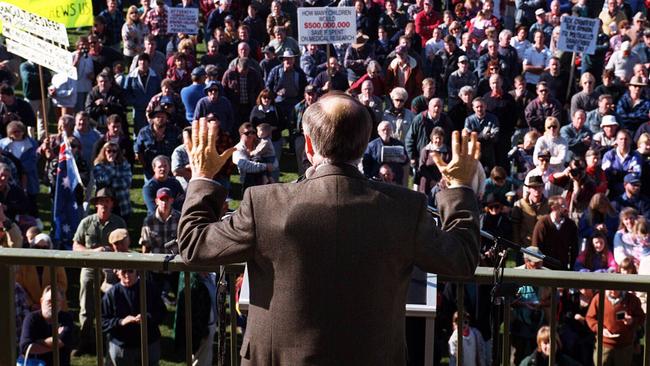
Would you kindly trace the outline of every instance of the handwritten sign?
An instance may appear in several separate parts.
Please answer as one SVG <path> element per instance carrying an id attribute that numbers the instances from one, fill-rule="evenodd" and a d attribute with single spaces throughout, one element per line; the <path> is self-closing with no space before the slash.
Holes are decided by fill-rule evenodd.
<path id="1" fill-rule="evenodd" d="M 194 34 L 198 33 L 198 8 L 188 8 L 170 7 L 168 10 L 168 25 L 167 32 L 173 34 L 177 33 Z"/>
<path id="2" fill-rule="evenodd" d="M 560 35 L 558 43 L 558 49 L 569 52 L 579 52 L 589 54 L 594 54 L 596 46 L 597 37 L 599 29 L 599 20 L 595 19 L 580 17 L 566 16 L 562 18 L 561 25 Z"/>
<path id="3" fill-rule="evenodd" d="M 354 7 L 306 7 L 298 9 L 298 37 L 299 44 L 319 44 L 342 43 L 353 43 L 356 36 L 356 15 Z"/>

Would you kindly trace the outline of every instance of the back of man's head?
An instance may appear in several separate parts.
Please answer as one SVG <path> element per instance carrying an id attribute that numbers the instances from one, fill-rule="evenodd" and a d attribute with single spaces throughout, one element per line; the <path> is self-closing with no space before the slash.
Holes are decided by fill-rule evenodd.
<path id="1" fill-rule="evenodd" d="M 360 158 L 365 150 L 368 143 L 372 128 L 371 116 L 366 108 L 353 97 L 339 92 L 331 92 L 308 107 L 303 116 L 303 124 L 305 132 L 311 139 L 314 148 L 314 152 L 334 163 L 341 163 L 353 161 Z"/>

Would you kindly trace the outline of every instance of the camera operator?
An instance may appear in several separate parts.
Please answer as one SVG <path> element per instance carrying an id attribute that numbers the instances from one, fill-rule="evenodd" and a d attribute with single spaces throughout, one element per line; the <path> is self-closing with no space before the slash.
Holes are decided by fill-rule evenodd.
<path id="1" fill-rule="evenodd" d="M 592 196 L 596 193 L 596 186 L 592 178 L 586 174 L 586 163 L 580 157 L 574 157 L 570 162 L 567 168 L 562 171 L 550 175 L 549 180 L 551 183 L 563 189 L 562 196 L 564 196 L 569 204 L 569 214 L 572 219 L 577 219 L 582 212 L 586 209 Z"/>

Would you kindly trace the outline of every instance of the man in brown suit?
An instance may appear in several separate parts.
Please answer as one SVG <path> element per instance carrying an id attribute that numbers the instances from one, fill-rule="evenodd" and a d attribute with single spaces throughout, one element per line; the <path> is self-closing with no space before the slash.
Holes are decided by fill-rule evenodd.
<path id="1" fill-rule="evenodd" d="M 332 92 L 307 108 L 303 120 L 307 155 L 314 168 L 309 169 L 304 180 L 296 183 L 258 186 L 247 189 L 239 208 L 232 216 L 219 223 L 219 211 L 226 197 L 226 189 L 209 180 L 228 158 L 230 151 L 218 156 L 214 149 L 214 125 L 202 120 L 194 122 L 190 157 L 193 173 L 180 221 L 178 241 L 183 259 L 192 264 L 213 265 L 247 261 L 250 280 L 251 300 L 248 323 L 241 351 L 242 365 L 400 365 L 406 364 L 404 320 L 407 289 L 414 266 L 439 274 L 472 276 L 478 262 L 479 232 L 477 201 L 470 186 L 480 149 L 476 135 L 455 133 L 452 160 L 447 164 L 438 158 L 439 168 L 452 187 L 438 194 L 438 204 L 443 220 L 443 230 L 438 229 L 426 209 L 426 196 L 397 186 L 367 180 L 356 167 L 366 147 L 372 129 L 369 111 L 353 98 Z"/>

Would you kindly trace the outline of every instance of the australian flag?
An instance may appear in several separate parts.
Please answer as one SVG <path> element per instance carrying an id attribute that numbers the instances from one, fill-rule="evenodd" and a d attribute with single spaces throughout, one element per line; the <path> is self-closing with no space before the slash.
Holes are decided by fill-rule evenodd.
<path id="1" fill-rule="evenodd" d="M 72 240 L 80 220 L 80 210 L 76 200 L 75 189 L 77 186 L 82 184 L 75 160 L 64 132 L 59 152 L 53 211 L 54 235 L 54 241 L 58 244 L 60 249 L 71 248 Z"/>

